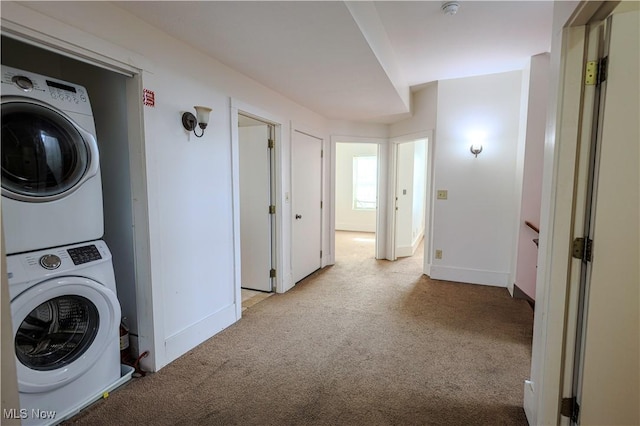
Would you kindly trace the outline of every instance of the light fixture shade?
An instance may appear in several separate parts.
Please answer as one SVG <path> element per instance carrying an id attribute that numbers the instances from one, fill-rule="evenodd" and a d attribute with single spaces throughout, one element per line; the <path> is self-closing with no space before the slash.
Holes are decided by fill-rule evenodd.
<path id="1" fill-rule="evenodd" d="M 209 119 L 209 115 L 212 110 L 213 109 L 203 106 L 193 106 L 196 111 L 196 113 L 197 121 L 201 128 L 203 128 L 207 126 Z"/>

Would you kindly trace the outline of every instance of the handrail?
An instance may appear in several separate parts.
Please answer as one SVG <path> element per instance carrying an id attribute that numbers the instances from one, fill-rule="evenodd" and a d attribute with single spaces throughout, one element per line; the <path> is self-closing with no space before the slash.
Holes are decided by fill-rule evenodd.
<path id="1" fill-rule="evenodd" d="M 537 227 L 530 222 L 529 221 L 525 221 L 525 223 L 526 225 L 537 233 L 539 233 L 540 232 L 538 227 Z"/>

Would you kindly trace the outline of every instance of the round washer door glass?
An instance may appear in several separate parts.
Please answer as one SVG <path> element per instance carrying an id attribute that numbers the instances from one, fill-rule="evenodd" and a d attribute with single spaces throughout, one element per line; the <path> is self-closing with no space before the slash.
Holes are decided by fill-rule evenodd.
<path id="1" fill-rule="evenodd" d="M 22 364 L 31 369 L 45 371 L 56 369 L 72 362 L 84 354 L 96 337 L 99 326 L 99 315 L 96 306 L 87 298 L 75 295 L 56 297 L 41 304 L 31 311 L 19 326 L 15 335 L 15 348 L 16 356 Z"/>
<path id="2" fill-rule="evenodd" d="M 75 186 L 82 178 L 88 167 L 90 160 L 90 154 L 82 135 L 69 120 L 47 107 L 27 102 L 7 102 L 2 104 L 2 129 L 1 133 L 2 153 L 2 186 L 4 190 L 21 196 L 38 197 L 49 197 L 61 194 Z"/>

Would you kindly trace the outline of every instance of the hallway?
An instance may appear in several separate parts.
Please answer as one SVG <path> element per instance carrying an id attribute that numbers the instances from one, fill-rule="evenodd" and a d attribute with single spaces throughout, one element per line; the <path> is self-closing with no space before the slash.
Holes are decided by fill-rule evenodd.
<path id="1" fill-rule="evenodd" d="M 432 280 L 421 274 L 421 263 L 410 257 L 393 262 L 349 255 L 373 247 L 367 234 L 358 236 L 352 249 L 344 248 L 341 260 L 301 281 L 289 292 L 269 297 L 244 312 L 242 319 L 155 374 L 133 381 L 73 420 L 71 424 L 90 425 L 103 423 L 153 425 L 195 424 L 202 425 L 387 425 L 391 424 L 470 425 L 527 425 L 522 405 L 524 381 L 529 375 L 533 314 L 526 302 L 510 298 L 507 289 Z"/>

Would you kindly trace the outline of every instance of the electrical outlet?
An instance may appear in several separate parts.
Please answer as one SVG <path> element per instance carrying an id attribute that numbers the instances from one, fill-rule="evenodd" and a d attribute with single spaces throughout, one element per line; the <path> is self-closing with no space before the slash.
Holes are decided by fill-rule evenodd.
<path id="1" fill-rule="evenodd" d="M 447 200 L 448 198 L 448 191 L 446 190 L 438 190 L 437 193 L 437 199 L 442 200 Z"/>
<path id="2" fill-rule="evenodd" d="M 442 259 L 442 250 L 440 249 L 436 249 L 435 252 L 435 259 Z"/>

